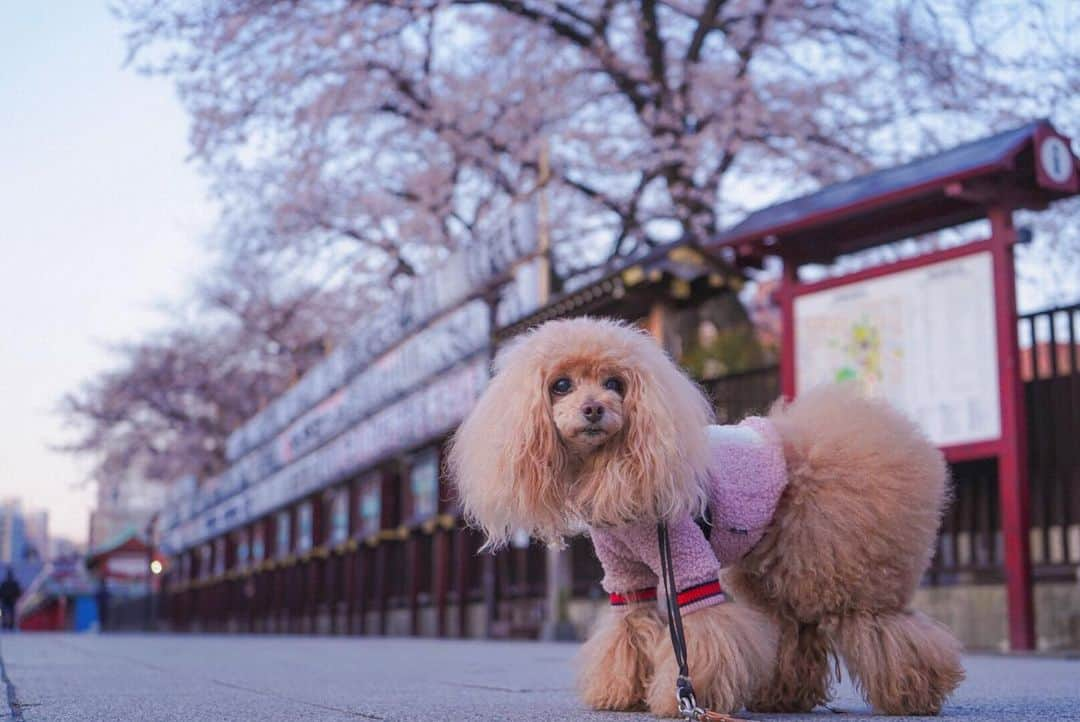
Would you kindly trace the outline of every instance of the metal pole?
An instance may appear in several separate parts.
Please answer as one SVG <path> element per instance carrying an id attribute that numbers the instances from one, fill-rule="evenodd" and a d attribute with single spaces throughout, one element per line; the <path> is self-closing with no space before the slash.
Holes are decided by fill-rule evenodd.
<path id="1" fill-rule="evenodd" d="M 546 608 L 545 623 L 541 633 L 541 638 L 546 641 L 576 641 L 577 632 L 567 613 L 567 606 L 572 595 L 572 573 L 569 548 L 562 549 L 550 547 L 546 549 Z"/>
<path id="2" fill-rule="evenodd" d="M 153 627 L 152 623 L 153 619 L 153 579 L 154 575 L 152 567 L 154 558 L 154 536 L 153 531 L 156 518 L 156 513 L 148 522 L 145 530 L 147 543 L 147 558 L 144 571 L 146 578 L 146 593 L 144 605 L 144 629 L 147 631 L 152 631 Z"/>

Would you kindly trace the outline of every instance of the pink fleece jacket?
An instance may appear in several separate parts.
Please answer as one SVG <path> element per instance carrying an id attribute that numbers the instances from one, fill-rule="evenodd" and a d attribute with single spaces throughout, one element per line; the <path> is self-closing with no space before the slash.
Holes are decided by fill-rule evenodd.
<path id="1" fill-rule="evenodd" d="M 711 524 L 709 539 L 690 515 L 669 522 L 668 529 L 680 609 L 687 613 L 726 601 L 718 577 L 720 569 L 739 560 L 761 539 L 770 523 L 787 480 L 781 440 L 773 425 L 766 418 L 752 417 L 734 426 L 709 426 L 707 431 L 711 454 L 707 483 Z M 655 603 L 661 570 L 655 522 L 590 530 L 596 553 L 605 571 L 602 587 L 609 593 L 613 607 L 625 609 L 637 603 Z"/>

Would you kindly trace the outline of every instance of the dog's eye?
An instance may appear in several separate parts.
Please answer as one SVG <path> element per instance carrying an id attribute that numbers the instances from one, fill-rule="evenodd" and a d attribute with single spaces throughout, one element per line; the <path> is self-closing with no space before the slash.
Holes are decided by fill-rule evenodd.
<path id="1" fill-rule="evenodd" d="M 618 377 L 611 377 L 606 380 L 602 386 L 606 389 L 621 395 L 623 393 L 624 387 L 623 383 Z"/>
<path id="2" fill-rule="evenodd" d="M 558 379 L 552 384 L 551 389 L 552 393 L 559 395 L 564 395 L 570 392 L 572 388 L 572 382 L 566 376 Z"/>

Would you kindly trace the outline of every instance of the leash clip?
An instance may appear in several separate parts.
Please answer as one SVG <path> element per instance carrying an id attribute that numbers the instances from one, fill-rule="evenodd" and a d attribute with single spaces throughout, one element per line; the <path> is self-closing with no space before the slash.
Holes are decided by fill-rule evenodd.
<path id="1" fill-rule="evenodd" d="M 680 714 L 684 718 L 688 720 L 695 721 L 699 720 L 703 711 L 697 704 L 691 681 L 687 676 L 679 675 L 676 682 L 676 696 Z"/>

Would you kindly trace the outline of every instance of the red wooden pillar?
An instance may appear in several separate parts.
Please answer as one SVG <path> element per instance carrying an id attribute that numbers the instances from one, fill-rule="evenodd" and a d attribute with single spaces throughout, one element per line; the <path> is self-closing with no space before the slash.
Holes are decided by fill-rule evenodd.
<path id="1" fill-rule="evenodd" d="M 354 603 L 358 620 L 357 633 L 361 635 L 367 634 L 367 625 L 366 618 L 368 610 L 368 599 L 371 592 L 367 585 L 368 576 L 368 569 L 371 562 L 372 553 L 369 547 L 365 544 L 358 547 L 354 557 L 355 573 L 353 591 Z"/>
<path id="2" fill-rule="evenodd" d="M 392 551 L 397 564 L 404 564 L 402 541 L 398 538 L 390 539 L 382 538 L 376 548 L 375 559 L 376 589 L 379 618 L 379 634 L 387 635 L 388 625 L 390 584 L 390 574 L 401 574 L 404 569 L 390 569 L 390 555 Z M 385 532 L 395 529 L 404 521 L 402 490 L 403 480 L 401 464 L 395 464 L 381 472 L 381 507 L 380 528 L 382 536 L 386 536 Z"/>
<path id="3" fill-rule="evenodd" d="M 355 619 L 360 581 L 360 558 L 362 551 L 359 540 L 360 529 L 362 522 L 359 512 L 360 492 L 360 481 L 354 480 L 347 485 L 348 546 L 347 551 L 342 558 L 344 578 L 344 604 L 346 616 L 346 634 L 353 635 L 357 630 Z"/>
<path id="4" fill-rule="evenodd" d="M 446 612 L 449 576 L 449 532 L 443 528 L 438 528 L 434 531 L 432 559 L 432 575 L 434 591 L 434 604 L 436 619 L 436 633 L 438 637 L 446 637 Z"/>
<path id="5" fill-rule="evenodd" d="M 323 542 L 324 555 L 321 562 L 322 568 L 322 598 L 319 604 L 327 611 L 329 625 L 328 629 L 331 634 L 339 633 L 338 616 L 338 587 L 340 583 L 340 575 L 338 569 L 338 565 L 341 559 L 341 553 L 332 547 L 330 539 L 329 526 L 330 524 L 328 520 L 323 535 Z M 330 515 L 326 513 L 327 521 Z"/>
<path id="6" fill-rule="evenodd" d="M 275 610 L 273 604 L 273 592 L 272 583 L 274 572 L 264 567 L 260 574 L 259 588 L 261 629 L 265 633 L 270 632 L 270 626 L 269 621 Z"/>
<path id="7" fill-rule="evenodd" d="M 358 552 L 353 546 L 353 542 L 349 542 L 340 559 L 341 568 L 341 606 L 344 610 L 345 620 L 343 631 L 346 635 L 354 634 L 355 624 L 354 615 L 356 611 L 355 595 L 356 589 L 356 559 Z"/>
<path id="8" fill-rule="evenodd" d="M 280 634 L 287 633 L 289 624 L 287 602 L 285 591 L 287 570 L 278 560 L 273 573 L 274 577 L 274 599 L 275 621 L 275 633 Z"/>
<path id="9" fill-rule="evenodd" d="M 798 265 L 792 260 L 785 258 L 783 262 L 782 275 L 778 295 L 781 311 L 781 348 L 780 369 L 781 393 L 783 397 L 789 401 L 794 398 L 796 389 L 795 350 L 794 296 L 798 281 Z"/>
<path id="10" fill-rule="evenodd" d="M 330 603 L 331 623 L 331 632 L 335 634 L 347 633 L 349 621 L 341 619 L 347 600 L 347 582 L 348 572 L 347 553 L 346 549 L 339 549 L 332 552 L 328 562 L 331 568 L 328 581 L 332 594 Z"/>
<path id="11" fill-rule="evenodd" d="M 318 555 L 318 546 L 316 552 L 311 555 L 306 563 L 308 568 L 308 580 L 307 629 L 308 633 L 316 633 L 319 629 L 320 610 L 325 600 L 322 588 L 323 575 L 325 560 Z"/>
<path id="12" fill-rule="evenodd" d="M 297 576 L 298 568 L 294 559 L 283 569 L 282 580 L 282 594 L 285 612 L 285 630 L 289 633 L 297 632 L 296 612 L 297 598 L 300 591 L 298 586 L 299 582 Z"/>
<path id="13" fill-rule="evenodd" d="M 408 571 L 408 584 L 407 589 L 409 617 L 409 636 L 417 636 L 419 632 L 419 588 L 420 566 L 420 545 L 422 541 L 419 530 L 414 530 L 405 543 L 406 564 Z"/>
<path id="14" fill-rule="evenodd" d="M 321 569 L 321 589 L 317 607 L 324 610 L 328 617 L 328 628 L 331 634 L 337 633 L 337 604 L 335 584 L 336 568 L 340 555 L 332 550 L 328 541 L 325 546 L 325 556 L 317 562 Z"/>
<path id="15" fill-rule="evenodd" d="M 249 600 L 250 608 L 250 629 L 251 633 L 255 633 L 265 630 L 262 622 L 263 616 L 263 600 L 262 596 L 263 580 L 263 573 L 258 567 L 258 563 L 253 560 L 251 562 L 250 582 L 252 594 Z"/>
<path id="16" fill-rule="evenodd" d="M 277 595 L 277 586 L 276 582 L 277 574 L 276 564 L 271 561 L 263 573 L 263 583 L 264 587 L 263 608 L 264 631 L 278 633 L 277 614 L 278 610 Z M 267 551 L 267 560 L 273 559 Z M 271 547 L 268 542 L 267 550 Z"/>
<path id="17" fill-rule="evenodd" d="M 283 593 L 286 599 L 287 619 L 286 628 L 289 633 L 299 633 L 299 604 L 304 592 L 299 564 L 294 557 L 286 568 L 283 577 Z"/>
<path id="18" fill-rule="evenodd" d="M 259 604 L 258 606 L 261 631 L 268 634 L 271 630 L 270 621 L 274 612 L 273 599 L 273 589 L 272 582 L 274 574 L 273 570 L 263 566 L 259 574 L 259 580 L 257 585 Z"/>
<path id="19" fill-rule="evenodd" d="M 307 599 L 309 586 L 307 576 L 307 567 L 304 561 L 298 557 L 290 569 L 293 580 L 292 585 L 296 592 L 293 599 L 293 633 L 305 633 Z"/>
<path id="20" fill-rule="evenodd" d="M 281 593 L 283 605 L 283 628 L 286 633 L 293 633 L 297 632 L 295 623 L 296 613 L 297 580 L 296 576 L 297 568 L 294 561 L 282 567 L 281 580 Z"/>
<path id="21" fill-rule="evenodd" d="M 375 592 L 378 615 L 378 626 L 377 633 L 384 636 L 387 631 L 388 591 L 387 586 L 387 559 L 388 541 L 381 541 L 374 549 L 374 560 Z"/>
<path id="22" fill-rule="evenodd" d="M 218 562 L 219 550 L 216 537 L 210 541 L 210 557 L 209 574 L 211 581 L 208 587 L 208 596 L 210 604 L 209 617 L 212 621 L 214 631 L 219 631 L 217 627 L 222 616 L 221 609 L 220 580 L 217 578 L 216 573 Z"/>
<path id="23" fill-rule="evenodd" d="M 464 527 L 458 527 L 454 533 L 455 554 L 456 558 L 455 581 L 458 602 L 457 613 L 458 636 L 463 638 L 467 636 L 468 609 L 469 599 L 469 589 L 471 582 L 469 571 L 471 552 L 467 536 L 469 532 Z"/>
<path id="24" fill-rule="evenodd" d="M 323 586 L 325 574 L 326 558 L 322 556 L 322 552 L 325 548 L 321 543 L 326 538 L 323 521 L 324 515 L 324 505 L 320 494 L 313 494 L 308 501 L 311 505 L 312 525 L 311 551 L 307 563 L 308 570 L 307 627 L 309 633 L 315 633 L 319 631 L 319 622 L 320 610 L 327 600 Z"/>
<path id="25" fill-rule="evenodd" d="M 340 584 L 341 603 L 345 616 L 345 621 L 343 629 L 344 634 L 349 635 L 354 634 L 355 592 L 355 558 L 358 552 L 351 548 L 351 543 L 340 556 L 341 586 Z"/>
<path id="26" fill-rule="evenodd" d="M 206 589 L 204 590 L 207 598 L 208 610 L 207 618 L 210 622 L 209 627 L 210 631 L 219 632 L 220 610 L 220 604 L 219 583 L 217 579 L 212 579 Z"/>
<path id="27" fill-rule="evenodd" d="M 275 514 L 274 531 L 274 557 L 275 561 L 274 578 L 274 603 L 276 619 L 276 630 L 278 634 L 289 632 L 289 618 L 288 599 L 286 593 L 287 579 L 287 567 L 283 564 L 290 551 L 287 547 L 282 547 L 278 542 L 279 527 L 282 520 Z M 291 524 L 286 517 L 285 523 L 291 528 Z"/>
<path id="28" fill-rule="evenodd" d="M 529 548 L 528 546 L 514 549 L 513 578 L 511 589 L 514 597 L 524 597 L 528 596 L 528 556 Z"/>
<path id="29" fill-rule="evenodd" d="M 1016 241 L 1011 209 L 1000 206 L 989 209 L 994 280 L 1002 442 L 998 465 L 1002 528 L 1004 542 L 1010 647 L 1014 650 L 1029 650 L 1035 647 L 1034 611 L 1033 607 L 1029 528 L 1030 523 L 1026 415 L 1022 380 L 1020 375 L 1013 247 Z"/>
<path id="30" fill-rule="evenodd" d="M 497 561 L 500 553 L 483 554 L 482 569 L 482 586 L 485 615 L 485 624 L 484 637 L 491 638 L 495 636 L 496 626 L 498 619 L 499 596 L 498 591 L 498 574 Z"/>
<path id="31" fill-rule="evenodd" d="M 272 581 L 274 572 L 264 567 L 259 575 L 259 605 L 261 625 L 261 631 L 267 634 L 270 630 L 269 620 L 274 612 L 272 593 Z"/>
<path id="32" fill-rule="evenodd" d="M 220 576 L 216 585 L 217 589 L 216 595 L 219 612 L 218 619 L 219 629 L 222 633 L 228 631 L 229 616 L 231 611 L 230 606 L 231 580 Z"/>
<path id="33" fill-rule="evenodd" d="M 275 632 L 280 634 L 288 631 L 288 611 L 284 592 L 286 571 L 281 565 L 279 561 L 275 567 L 273 574 L 273 606 L 275 621 Z"/>
<path id="34" fill-rule="evenodd" d="M 240 616 L 239 593 L 240 582 L 230 575 L 235 571 L 236 557 L 236 540 L 233 533 L 224 533 L 224 564 L 222 568 L 226 576 L 223 583 L 225 600 L 224 605 L 223 623 L 224 631 L 231 631 L 234 621 Z"/>

